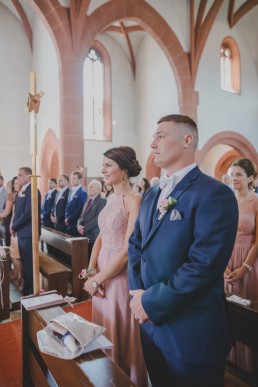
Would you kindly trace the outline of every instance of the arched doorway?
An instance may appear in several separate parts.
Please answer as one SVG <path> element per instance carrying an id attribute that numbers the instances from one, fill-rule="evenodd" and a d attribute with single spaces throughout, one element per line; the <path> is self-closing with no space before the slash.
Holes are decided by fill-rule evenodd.
<path id="1" fill-rule="evenodd" d="M 235 159 L 242 158 L 248 158 L 257 164 L 258 160 L 258 155 L 255 149 L 251 143 L 243 136 L 235 132 L 225 131 L 226 132 L 221 132 L 211 137 L 201 150 L 198 151 L 196 155 L 196 162 L 204 172 L 209 174 L 217 178 L 217 179 L 221 179 L 221 176 L 226 173 L 229 167 Z"/>

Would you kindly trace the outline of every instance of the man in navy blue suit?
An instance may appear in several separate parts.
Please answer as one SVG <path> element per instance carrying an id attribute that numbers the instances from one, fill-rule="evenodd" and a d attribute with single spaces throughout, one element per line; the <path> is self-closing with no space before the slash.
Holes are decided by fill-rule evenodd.
<path id="1" fill-rule="evenodd" d="M 76 171 L 71 174 L 71 188 L 69 194 L 65 212 L 65 223 L 67 228 L 66 231 L 69 235 L 77 236 L 77 222 L 81 214 L 82 210 L 87 198 L 87 193 L 83 189 L 81 185 L 82 175 L 79 171 Z"/>
<path id="2" fill-rule="evenodd" d="M 66 231 L 66 226 L 64 222 L 65 218 L 65 210 L 68 198 L 69 192 L 69 178 L 67 175 L 63 174 L 59 176 L 58 181 L 59 190 L 56 195 L 53 207 L 52 206 L 51 217 L 51 222 L 53 223 L 55 231 L 59 231 L 65 233 Z"/>
<path id="3" fill-rule="evenodd" d="M 54 205 L 55 199 L 57 192 L 57 180 L 54 178 L 50 178 L 48 184 L 49 189 L 44 198 L 44 200 L 41 209 L 41 221 L 43 225 L 47 227 L 54 228 L 54 225 L 51 220 L 51 212 Z"/>
<path id="4" fill-rule="evenodd" d="M 165 177 L 158 184 L 148 189 L 143 197 L 140 212 L 129 245 L 129 254 L 128 269 L 130 293 L 132 297 L 130 304 L 134 317 L 140 321 L 141 337 L 145 360 L 153 387 L 161 386 L 186 387 L 220 387 L 224 385 L 224 370 L 226 358 L 231 346 L 230 323 L 225 299 L 223 274 L 231 255 L 236 235 L 238 219 L 238 207 L 232 190 L 220 182 L 202 173 L 194 162 L 198 141 L 198 132 L 196 124 L 190 117 L 181 115 L 169 115 L 160 119 L 151 145 L 155 162 L 161 168 L 165 170 Z"/>
<path id="5" fill-rule="evenodd" d="M 24 284 L 23 293 L 24 295 L 33 294 L 33 273 L 32 250 L 32 222 L 31 199 L 31 184 L 30 180 L 31 178 L 32 172 L 31 168 L 27 167 L 23 167 L 19 169 L 18 176 L 18 181 L 22 187 L 16 200 L 15 205 L 15 210 L 12 225 L 11 232 L 13 235 L 17 234 L 18 239 L 18 243 L 20 255 L 23 265 Z M 41 200 L 39 190 L 38 193 L 38 216 L 40 220 L 40 207 Z"/>

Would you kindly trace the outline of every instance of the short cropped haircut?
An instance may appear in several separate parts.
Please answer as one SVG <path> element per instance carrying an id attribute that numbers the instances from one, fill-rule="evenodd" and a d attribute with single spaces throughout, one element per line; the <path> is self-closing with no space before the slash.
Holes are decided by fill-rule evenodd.
<path id="1" fill-rule="evenodd" d="M 157 124 L 159 124 L 163 122 L 173 122 L 179 124 L 183 124 L 181 125 L 185 130 L 186 131 L 190 131 L 192 135 L 193 139 L 193 145 L 196 150 L 198 143 L 198 129 L 196 124 L 194 120 L 188 116 L 187 115 L 171 114 L 172 115 L 167 115 L 160 118 Z"/>
<path id="2" fill-rule="evenodd" d="M 73 174 L 71 175 L 75 175 L 79 178 L 77 179 L 82 179 L 82 175 L 79 171 L 75 171 L 71 173 Z"/>
<path id="3" fill-rule="evenodd" d="M 24 171 L 26 175 L 32 175 L 32 169 L 29 167 L 20 167 L 19 169 Z"/>

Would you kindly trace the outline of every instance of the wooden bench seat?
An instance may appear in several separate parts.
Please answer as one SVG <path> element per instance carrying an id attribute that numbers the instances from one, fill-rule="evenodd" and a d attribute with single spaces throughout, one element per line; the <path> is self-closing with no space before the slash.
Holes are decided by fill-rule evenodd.
<path id="1" fill-rule="evenodd" d="M 39 264 L 40 272 L 43 276 L 43 282 L 46 278 L 47 282 L 45 287 L 45 281 L 44 284 L 45 290 L 56 290 L 60 294 L 64 296 L 67 295 L 67 289 L 68 275 L 71 274 L 71 269 L 68 268 L 61 263 L 52 258 L 45 253 L 41 251 L 39 253 Z"/>
<path id="2" fill-rule="evenodd" d="M 59 306 L 51 307 L 27 311 L 22 304 L 22 356 L 23 366 L 22 387 L 35 386 L 45 387 L 54 386 L 65 387 L 69 386 L 84 387 L 98 387 L 102 386 L 109 387 L 136 387 L 130 380 L 126 374 L 100 349 L 82 355 L 76 359 L 66 360 L 46 354 L 40 351 L 37 338 L 37 332 L 46 326 L 51 319 L 66 312 Z"/>
<path id="3" fill-rule="evenodd" d="M 79 279 L 78 275 L 80 274 L 81 270 L 88 267 L 88 238 L 82 237 L 74 238 L 67 234 L 62 233 L 52 229 L 42 226 L 41 231 L 41 241 L 68 255 L 70 255 L 71 259 L 71 264 L 68 268 L 72 270 L 71 276 L 72 294 L 77 300 L 83 300 L 87 298 L 87 293 L 83 289 L 84 283 L 85 281 Z M 54 256 L 56 254 L 50 255 L 59 262 L 59 258 Z"/>
<path id="4" fill-rule="evenodd" d="M 10 260 L 9 250 L 8 248 L 4 248 L 6 254 L 6 258 L 1 262 L 0 275 L 2 282 L 0 290 L 0 295 L 2 299 L 3 303 L 3 305 L 0 301 L 0 321 L 6 319 L 10 318 L 10 311 L 9 290 L 9 280 Z"/>

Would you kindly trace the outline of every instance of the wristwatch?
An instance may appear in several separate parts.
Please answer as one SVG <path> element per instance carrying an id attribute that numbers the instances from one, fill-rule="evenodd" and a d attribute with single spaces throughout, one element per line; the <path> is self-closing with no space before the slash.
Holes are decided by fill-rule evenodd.
<path id="1" fill-rule="evenodd" d="M 99 285 L 93 278 L 92 283 L 93 288 L 95 288 L 95 289 L 99 287 Z"/>

